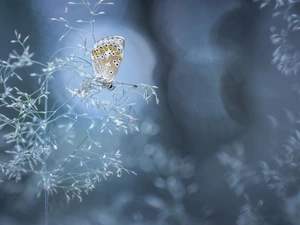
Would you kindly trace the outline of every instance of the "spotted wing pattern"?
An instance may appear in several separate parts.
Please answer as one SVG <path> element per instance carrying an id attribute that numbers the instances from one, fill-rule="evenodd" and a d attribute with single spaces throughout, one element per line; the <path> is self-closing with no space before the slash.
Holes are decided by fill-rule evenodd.
<path id="1" fill-rule="evenodd" d="M 109 83 L 113 81 L 120 67 L 120 65 L 123 59 L 123 53 L 125 45 L 125 39 L 120 36 L 110 36 L 99 40 L 95 43 L 91 52 L 91 56 L 93 64 L 94 71 L 96 77 L 104 78 L 105 81 Z"/>

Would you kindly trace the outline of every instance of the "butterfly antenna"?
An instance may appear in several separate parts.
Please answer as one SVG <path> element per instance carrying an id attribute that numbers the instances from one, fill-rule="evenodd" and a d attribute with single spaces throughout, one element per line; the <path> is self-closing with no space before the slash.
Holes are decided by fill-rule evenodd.
<path id="1" fill-rule="evenodd" d="M 127 85 L 133 87 L 133 88 L 137 88 L 138 86 L 139 85 L 125 83 L 121 82 L 122 83 L 118 83 L 122 85 Z"/>

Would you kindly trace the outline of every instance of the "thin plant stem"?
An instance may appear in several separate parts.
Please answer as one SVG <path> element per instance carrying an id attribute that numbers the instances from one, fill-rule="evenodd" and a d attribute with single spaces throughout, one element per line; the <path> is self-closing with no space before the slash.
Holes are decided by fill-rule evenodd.
<path id="1" fill-rule="evenodd" d="M 49 205 L 48 207 L 49 201 L 49 196 L 48 187 L 44 188 L 44 200 L 45 220 L 45 225 L 48 225 L 49 223 Z M 47 153 L 48 152 L 44 151 L 43 156 L 43 172 L 45 181 L 47 182 Z M 44 119 L 45 123 L 47 120 L 48 112 L 48 98 L 45 98 L 45 110 Z M 47 135 L 47 123 L 44 124 L 44 139 L 46 139 Z M 46 92 L 48 92 L 48 77 L 46 76 L 45 84 Z"/>

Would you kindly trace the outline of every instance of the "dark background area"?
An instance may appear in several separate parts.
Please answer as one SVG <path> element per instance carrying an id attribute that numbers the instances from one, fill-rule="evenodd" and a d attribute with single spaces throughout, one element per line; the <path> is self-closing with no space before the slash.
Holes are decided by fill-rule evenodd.
<path id="1" fill-rule="evenodd" d="M 242 142 L 245 150 L 245 162 L 254 164 L 269 157 L 271 152 L 280 148 L 290 133 L 291 125 L 286 115 L 287 110 L 295 114 L 299 113 L 299 99 L 292 87 L 298 81 L 296 76 L 282 76 L 271 63 L 274 47 L 271 42 L 269 27 L 276 22 L 271 15 L 273 8 L 269 7 L 262 10 L 253 1 L 239 0 L 114 0 L 114 5 L 109 7 L 105 6 L 103 20 L 99 19 L 98 23 L 116 24 L 138 34 L 140 38 L 144 39 L 151 51 L 146 53 L 142 48 L 138 51 L 139 57 L 147 59 L 154 56 L 154 67 L 150 78 L 142 74 L 132 75 L 132 79 L 138 75 L 141 82 L 150 82 L 159 87 L 159 106 L 153 102 L 140 108 L 141 127 L 151 124 L 160 130 L 151 135 L 141 128 L 142 133 L 126 136 L 118 136 L 124 165 L 135 171 L 138 175 L 126 175 L 98 183 L 96 189 L 80 203 L 75 200 L 67 206 L 63 195 L 58 194 L 50 198 L 52 209 L 50 216 L 50 224 L 85 224 L 89 225 L 140 224 L 181 224 L 230 225 L 235 223 L 245 199 L 234 192 L 224 178 L 226 171 L 215 155 L 224 150 L 223 146 L 238 142 Z M 64 28 L 49 19 L 62 14 L 68 1 L 0 0 L 0 23 L 2 30 L 0 37 L 0 59 L 6 59 L 13 46 L 9 41 L 14 38 L 15 29 L 23 35 L 30 35 L 30 47 L 40 61 L 47 61 L 53 52 L 53 47 L 62 47 L 68 43 L 68 39 L 58 42 Z M 18 184 L 11 180 L 0 184 L 0 224 L 43 224 L 43 198 L 38 199 L 30 187 L 36 183 L 28 174 Z M 262 184 L 247 186 L 247 192 L 254 203 L 263 198 L 264 206 L 261 215 L 270 224 L 298 224 L 290 221 L 283 201 Z M 17 81 L 15 85 L 21 85 L 31 90 L 35 85 L 25 74 L 23 82 Z M 80 9 L 68 7 L 70 14 L 80 19 Z M 53 89 L 58 99 L 63 88 L 58 87 Z M 277 126 L 275 130 L 270 118 L 276 118 Z M 128 67 L 135 67 L 134 61 L 129 60 Z M 123 34 L 130 40 L 130 32 Z M 108 144 L 113 140 L 107 139 Z M 127 79 L 131 79 L 130 72 Z M 129 48 L 135 47 L 129 44 Z"/>

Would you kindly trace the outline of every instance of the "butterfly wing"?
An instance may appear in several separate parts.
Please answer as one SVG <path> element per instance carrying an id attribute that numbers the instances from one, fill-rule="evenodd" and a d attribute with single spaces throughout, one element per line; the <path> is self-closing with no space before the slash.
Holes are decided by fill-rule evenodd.
<path id="1" fill-rule="evenodd" d="M 99 77 L 104 78 L 106 82 L 112 82 L 116 75 L 120 67 L 121 63 L 123 59 L 123 53 L 125 45 L 125 41 L 123 37 L 119 36 L 110 36 L 105 38 L 101 39 L 95 43 L 91 52 L 91 57 L 93 62 L 93 66 L 96 77 Z"/>

